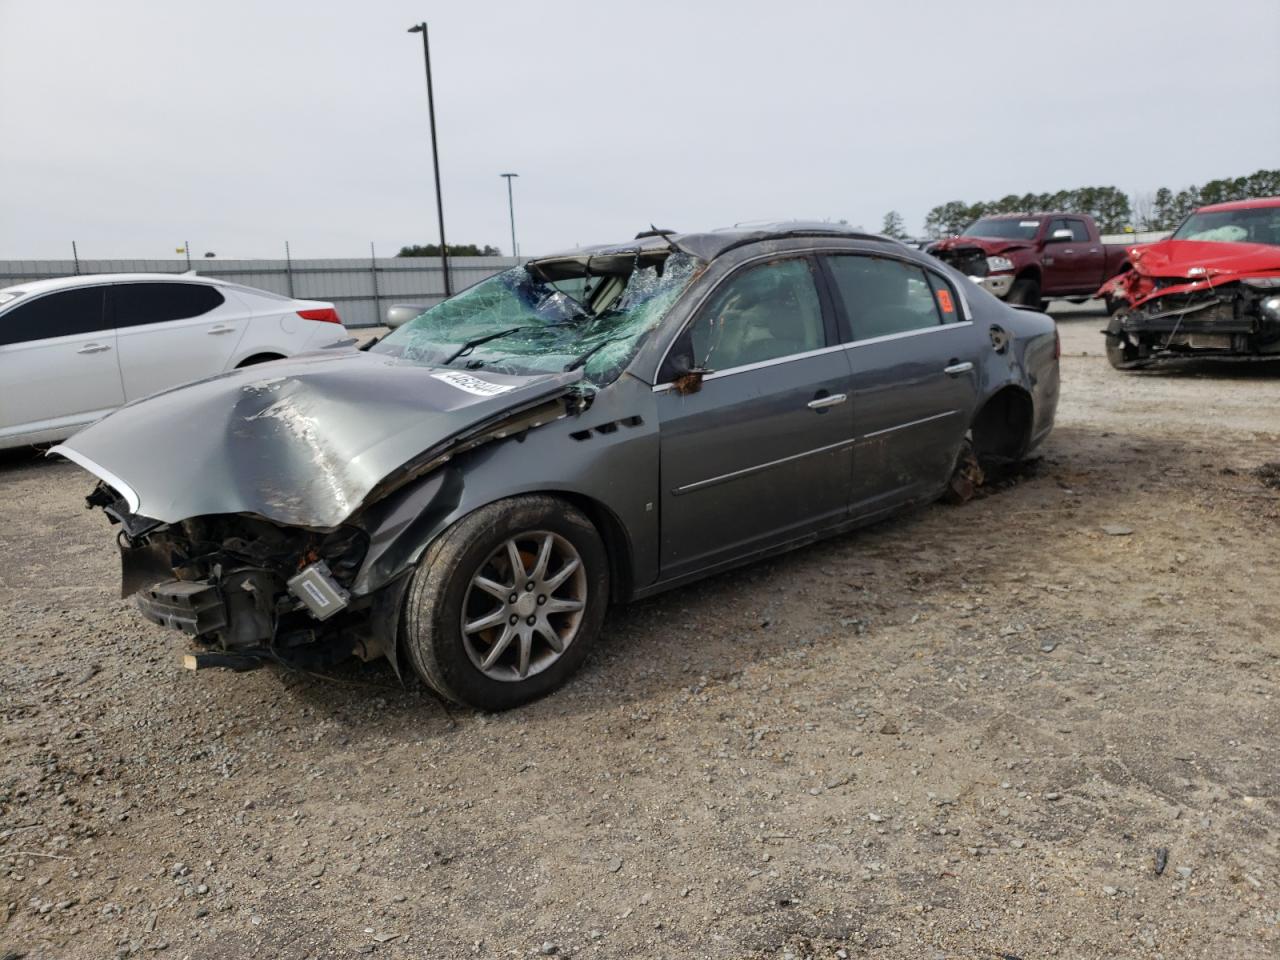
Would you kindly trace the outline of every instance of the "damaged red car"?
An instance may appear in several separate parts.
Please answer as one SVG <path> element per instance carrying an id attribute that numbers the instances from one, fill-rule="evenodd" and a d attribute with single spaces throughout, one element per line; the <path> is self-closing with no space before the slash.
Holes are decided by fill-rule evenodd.
<path id="1" fill-rule="evenodd" d="M 1108 361 L 1118 369 L 1135 369 L 1168 359 L 1202 357 L 1280 359 L 1280 196 L 1223 203 L 1199 208 L 1188 217 L 1167 240 L 1134 248 L 1130 252 L 1131 268 L 1103 285 L 1096 295 L 1121 302 L 1105 331 Z"/>

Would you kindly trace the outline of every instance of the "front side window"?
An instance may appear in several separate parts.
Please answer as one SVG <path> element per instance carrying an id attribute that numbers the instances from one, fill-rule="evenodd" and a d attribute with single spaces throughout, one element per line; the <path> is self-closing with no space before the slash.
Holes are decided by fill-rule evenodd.
<path id="1" fill-rule="evenodd" d="M 825 344 L 823 316 L 809 261 L 804 259 L 788 259 L 747 268 L 722 283 L 696 317 L 687 333 L 695 367 L 719 371 L 780 358 L 822 348 Z"/>
<path id="2" fill-rule="evenodd" d="M 116 327 L 125 327 L 173 321 L 197 317 L 209 312 L 225 302 L 223 295 L 214 287 L 206 284 L 175 282 L 118 283 L 111 288 Z"/>
<path id="3" fill-rule="evenodd" d="M 871 256 L 831 256 L 827 262 L 850 323 L 854 340 L 862 340 L 936 327 L 941 323 L 939 298 L 922 268 L 902 261 Z M 953 313 L 958 307 L 947 290 Z"/>
<path id="4" fill-rule="evenodd" d="M 20 302 L 0 315 L 0 346 L 58 337 L 91 334 L 106 330 L 110 326 L 104 315 L 104 287 L 82 287 L 51 293 L 31 299 L 22 298 Z"/>
<path id="5" fill-rule="evenodd" d="M 419 363 L 460 367 L 521 375 L 558 372 L 581 367 L 587 380 L 600 387 L 616 379 L 696 274 L 700 261 L 679 251 L 657 257 L 651 252 L 632 256 L 626 253 L 545 262 L 533 261 L 487 279 L 429 309 L 379 342 L 372 351 Z"/>

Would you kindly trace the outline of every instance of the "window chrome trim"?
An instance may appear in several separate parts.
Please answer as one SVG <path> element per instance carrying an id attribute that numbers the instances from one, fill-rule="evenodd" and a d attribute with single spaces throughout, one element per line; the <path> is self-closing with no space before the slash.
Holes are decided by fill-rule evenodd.
<path id="1" fill-rule="evenodd" d="M 924 328 L 839 344 L 832 346 L 718 371 L 703 376 L 704 382 L 741 373 L 750 372 L 789 362 L 796 361 L 838 351 L 847 351 L 858 347 L 912 337 L 919 335 L 973 326 L 973 321 L 958 321 Z M 652 393 L 661 393 L 673 389 L 674 384 L 667 382 L 651 386 Z"/>
<path id="2" fill-rule="evenodd" d="M 901 430 L 959 414 L 959 410 L 952 409 L 938 414 L 875 431 L 864 435 L 861 439 L 867 440 L 883 436 Z"/>
<path id="3" fill-rule="evenodd" d="M 851 341 L 843 346 L 852 348 L 913 337 L 919 335 L 973 326 L 973 321 L 958 321 L 951 323 L 940 323 L 934 326 L 925 327 L 891 334 Z"/>
<path id="4" fill-rule="evenodd" d="M 960 301 L 963 320 L 951 323 L 940 322 L 937 326 L 864 340 L 854 340 L 815 350 L 719 371 L 705 376 L 704 381 L 722 375 L 746 371 L 866 343 L 878 342 L 937 329 L 948 329 L 973 324 L 973 315 L 962 287 L 953 282 L 940 271 L 894 251 L 857 251 L 833 249 L 829 247 L 805 247 L 779 252 L 763 253 L 743 261 L 708 289 L 690 309 L 689 318 L 676 335 L 669 341 L 652 373 L 653 393 L 662 392 L 672 387 L 670 382 L 658 383 L 658 377 L 672 348 L 694 317 L 719 288 L 746 267 L 765 261 L 813 255 L 878 257 L 895 260 L 938 275 L 956 294 Z"/>
<path id="5" fill-rule="evenodd" d="M 792 455 L 695 482 L 674 488 L 671 492 L 673 496 L 678 496 L 756 473 L 777 466 L 796 461 L 803 458 L 852 446 L 856 439 L 849 438 L 837 442 Z"/>

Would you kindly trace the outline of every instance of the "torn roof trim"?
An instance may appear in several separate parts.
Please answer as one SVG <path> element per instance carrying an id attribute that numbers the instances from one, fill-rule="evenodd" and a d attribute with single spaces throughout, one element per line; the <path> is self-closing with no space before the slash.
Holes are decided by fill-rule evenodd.
<path id="1" fill-rule="evenodd" d="M 527 266 L 549 281 L 587 276 L 627 275 L 637 266 L 652 266 L 665 260 L 674 249 L 708 263 L 733 249 L 753 243 L 779 239 L 809 237 L 840 238 L 881 243 L 892 246 L 900 246 L 898 241 L 838 224 L 826 224 L 819 222 L 794 221 L 773 223 L 750 227 L 737 227 L 705 232 L 681 234 L 665 231 L 645 231 L 630 241 L 597 245 L 531 259 Z"/>

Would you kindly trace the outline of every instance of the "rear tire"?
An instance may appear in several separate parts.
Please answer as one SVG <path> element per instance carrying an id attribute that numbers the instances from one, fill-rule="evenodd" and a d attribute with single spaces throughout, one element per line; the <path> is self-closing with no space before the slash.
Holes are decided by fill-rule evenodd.
<path id="1" fill-rule="evenodd" d="M 985 482 L 985 475 L 976 455 L 972 441 L 972 432 L 966 435 L 955 466 L 942 497 L 943 502 L 953 505 L 957 505 L 967 502 L 976 496 L 978 489 Z"/>
<path id="2" fill-rule="evenodd" d="M 1038 308 L 1041 302 L 1039 281 L 1033 276 L 1023 276 L 1016 279 L 1011 287 L 1007 298 L 1008 302 L 1013 304 Z"/>
<path id="3" fill-rule="evenodd" d="M 1139 353 L 1138 347 L 1131 342 L 1127 333 L 1123 329 L 1123 316 L 1112 316 L 1108 324 L 1106 335 L 1106 353 L 1108 361 L 1113 368 L 1120 370 L 1126 370 L 1135 369 L 1143 365 L 1138 359 Z"/>
<path id="4" fill-rule="evenodd" d="M 445 699 L 484 710 L 505 710 L 539 698 L 562 685 L 583 663 L 599 635 L 609 596 L 609 560 L 603 542 L 590 520 L 572 505 L 551 496 L 523 496 L 496 501 L 455 522 L 426 549 L 412 577 L 401 618 L 400 637 L 408 659 L 422 679 Z"/>

